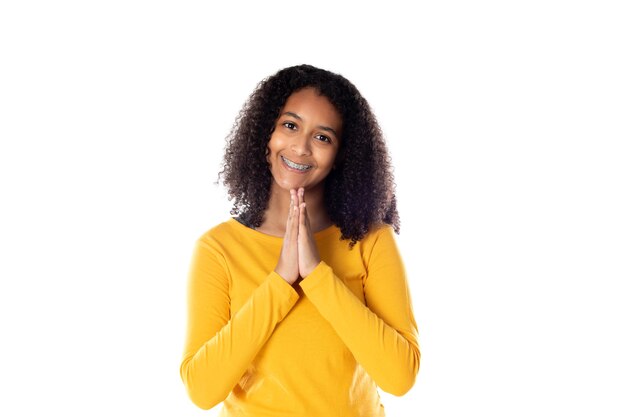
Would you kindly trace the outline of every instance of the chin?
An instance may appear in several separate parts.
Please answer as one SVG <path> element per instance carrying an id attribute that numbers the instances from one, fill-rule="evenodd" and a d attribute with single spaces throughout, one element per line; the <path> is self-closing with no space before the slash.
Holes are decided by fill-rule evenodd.
<path id="1" fill-rule="evenodd" d="M 273 185 L 281 189 L 289 191 L 291 189 L 297 189 L 301 187 L 305 188 L 305 190 L 309 189 L 310 183 L 304 178 L 301 179 L 286 177 L 283 176 L 278 178 L 274 177 Z"/>
<path id="2" fill-rule="evenodd" d="M 280 188 L 287 190 L 294 189 L 298 190 L 297 189 L 301 187 L 303 187 L 306 191 L 308 187 L 306 183 L 298 181 L 290 181 L 286 180 L 288 181 L 281 181 L 281 183 L 279 183 Z"/>

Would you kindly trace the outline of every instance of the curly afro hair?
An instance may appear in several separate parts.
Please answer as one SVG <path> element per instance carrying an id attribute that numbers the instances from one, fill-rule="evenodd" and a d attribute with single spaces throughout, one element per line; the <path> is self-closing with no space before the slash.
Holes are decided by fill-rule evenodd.
<path id="1" fill-rule="evenodd" d="M 340 147 L 334 168 L 325 179 L 324 199 L 331 221 L 341 229 L 341 239 L 351 239 L 350 247 L 363 238 L 372 228 L 382 224 L 389 224 L 399 234 L 400 222 L 396 206 L 395 187 L 391 163 L 381 129 L 368 103 L 353 84 L 343 76 L 308 65 L 300 65 L 283 69 L 260 82 L 241 110 L 227 138 L 222 169 L 218 176 L 227 189 L 229 201 L 234 200 L 231 214 L 239 217 L 242 222 L 255 228 L 262 224 L 264 213 L 267 208 L 272 180 L 269 164 L 266 159 L 267 146 L 282 108 L 291 94 L 305 87 L 312 87 L 325 97 L 335 106 L 342 118 L 343 128 Z"/>

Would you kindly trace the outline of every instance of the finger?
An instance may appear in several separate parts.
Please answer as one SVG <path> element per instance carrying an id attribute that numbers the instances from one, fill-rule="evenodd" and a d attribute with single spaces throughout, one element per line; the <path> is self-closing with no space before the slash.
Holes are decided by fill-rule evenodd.
<path id="1" fill-rule="evenodd" d="M 299 225 L 301 226 L 305 226 L 307 217 L 306 205 L 304 201 L 304 187 L 303 189 L 302 187 L 298 189 L 298 204 L 300 208 Z"/>
<path id="2" fill-rule="evenodd" d="M 295 189 L 291 190 L 294 194 L 293 193 L 294 199 L 294 204 L 299 207 L 300 202 L 299 199 L 299 191 L 298 189 Z"/>
<path id="3" fill-rule="evenodd" d="M 304 224 L 309 232 L 310 232 L 310 225 L 308 215 L 308 211 L 307 209 L 306 214 L 304 217 Z M 305 202 L 304 194 L 304 190 L 302 187 L 301 198 L 301 202 Z"/>
<path id="4" fill-rule="evenodd" d="M 298 233 L 299 221 L 300 216 L 299 209 L 297 202 L 297 198 L 296 191 L 292 190 L 292 194 L 293 207 L 291 211 L 292 213 L 292 220 L 288 227 L 290 228 L 292 239 L 297 240 Z"/>
<path id="5" fill-rule="evenodd" d="M 294 189 L 290 190 L 290 201 L 287 220 L 286 224 L 285 233 L 285 238 L 288 238 L 292 229 L 293 218 L 294 216 L 295 196 Z"/>
<path id="6" fill-rule="evenodd" d="M 302 229 L 307 227 L 307 218 L 306 203 L 302 202 L 300 205 L 300 209 L 299 224 L 300 228 L 299 232 L 301 232 L 301 233 L 306 231 L 306 229 Z"/>

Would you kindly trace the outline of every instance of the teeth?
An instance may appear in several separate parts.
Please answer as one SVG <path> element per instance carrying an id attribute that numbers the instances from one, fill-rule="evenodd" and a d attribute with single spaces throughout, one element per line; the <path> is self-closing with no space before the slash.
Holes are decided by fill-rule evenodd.
<path id="1" fill-rule="evenodd" d="M 297 163 L 291 161 L 286 158 L 281 156 L 281 157 L 289 167 L 303 171 L 306 170 L 310 169 L 312 166 L 308 165 L 297 164 Z"/>

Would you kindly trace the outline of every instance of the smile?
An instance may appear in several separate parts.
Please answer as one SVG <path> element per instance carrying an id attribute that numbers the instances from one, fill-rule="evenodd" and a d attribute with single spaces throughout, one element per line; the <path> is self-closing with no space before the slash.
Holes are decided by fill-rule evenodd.
<path id="1" fill-rule="evenodd" d="M 286 165 L 290 168 L 298 171 L 303 172 L 307 171 L 313 167 L 311 165 L 307 165 L 299 164 L 289 160 L 283 156 L 281 156 L 281 158 Z"/>

